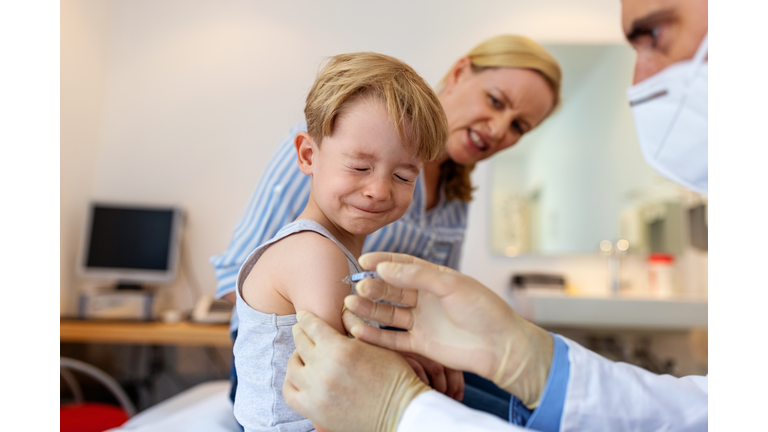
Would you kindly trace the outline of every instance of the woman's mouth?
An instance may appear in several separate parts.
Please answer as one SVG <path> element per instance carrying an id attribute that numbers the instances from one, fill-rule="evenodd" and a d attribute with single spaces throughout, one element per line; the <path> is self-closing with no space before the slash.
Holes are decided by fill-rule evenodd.
<path id="1" fill-rule="evenodd" d="M 478 133 L 471 129 L 468 129 L 468 135 L 470 139 L 471 144 L 472 144 L 480 151 L 486 151 L 489 147 Z"/>

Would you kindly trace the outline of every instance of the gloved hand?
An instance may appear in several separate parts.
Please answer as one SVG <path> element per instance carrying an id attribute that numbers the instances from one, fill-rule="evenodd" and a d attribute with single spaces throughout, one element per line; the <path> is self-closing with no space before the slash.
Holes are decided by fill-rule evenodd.
<path id="1" fill-rule="evenodd" d="M 418 354 L 413 353 L 399 352 L 422 381 L 437 391 L 460 402 L 463 400 L 465 384 L 463 372 L 446 367 L 439 363 Z"/>
<path id="2" fill-rule="evenodd" d="M 391 326 L 409 330 L 404 332 L 379 329 L 365 324 L 362 320 L 346 317 L 344 323 L 349 333 L 361 340 L 398 351 L 418 353 L 453 369 L 469 371 L 491 380 L 498 386 L 515 395 L 530 409 L 538 404 L 549 374 L 555 344 L 550 334 L 522 318 L 499 296 L 475 280 L 454 270 L 433 264 L 409 255 L 377 252 L 362 255 L 358 261 L 364 269 L 377 271 L 382 279 L 365 279 L 356 286 L 359 296 L 348 296 L 345 300 L 346 307 L 357 315 Z M 402 307 L 375 302 L 369 299 L 385 300 L 405 305 Z"/>
<path id="3" fill-rule="evenodd" d="M 344 336 L 311 313 L 301 311 L 296 314 L 299 322 L 292 328 L 296 349 L 288 361 L 286 378 L 283 385 L 283 396 L 290 407 L 316 424 L 336 432 L 395 432 L 406 408 L 416 396 L 432 389 L 423 383 L 400 354 Z M 345 311 L 344 316 L 353 315 Z"/>

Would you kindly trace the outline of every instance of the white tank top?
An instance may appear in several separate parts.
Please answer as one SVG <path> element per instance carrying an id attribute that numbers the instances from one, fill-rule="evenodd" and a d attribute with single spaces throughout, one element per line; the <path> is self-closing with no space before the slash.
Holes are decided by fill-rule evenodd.
<path id="1" fill-rule="evenodd" d="M 236 290 L 237 296 L 236 310 L 240 318 L 238 334 L 233 348 L 238 384 L 234 405 L 234 416 L 247 432 L 279 431 L 284 432 L 306 432 L 315 430 L 312 423 L 288 407 L 282 395 L 282 388 L 286 373 L 287 361 L 295 349 L 291 327 L 297 323 L 296 314 L 279 316 L 275 314 L 266 314 L 253 309 L 243 301 L 241 291 L 243 283 L 260 257 L 269 246 L 287 236 L 301 231 L 313 231 L 333 241 L 344 253 L 348 262 L 350 275 L 363 271 L 352 254 L 322 226 L 315 221 L 299 219 L 283 227 L 271 240 L 255 249 L 248 257 L 239 271 Z M 356 294 L 356 290 L 351 285 L 350 294 Z"/>

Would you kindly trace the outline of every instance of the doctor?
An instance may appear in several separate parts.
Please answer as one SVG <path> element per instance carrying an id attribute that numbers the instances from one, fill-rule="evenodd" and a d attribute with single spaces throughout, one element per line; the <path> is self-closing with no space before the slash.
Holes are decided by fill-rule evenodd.
<path id="1" fill-rule="evenodd" d="M 708 430 L 708 378 L 660 376 L 628 364 L 612 362 L 559 335 L 553 335 L 523 319 L 492 291 L 466 275 L 407 255 L 374 252 L 360 257 L 362 267 L 377 270 L 383 280 L 368 279 L 357 286 L 361 296 L 347 296 L 346 307 L 358 315 L 409 331 L 398 332 L 370 327 L 349 312 L 344 313 L 345 326 L 357 339 L 344 338 L 313 315 L 301 312 L 294 333 L 297 348 L 290 360 L 283 392 L 290 407 L 319 424 L 334 431 L 468 431 L 517 430 L 519 425 L 533 430 Z M 638 52 L 633 86 L 627 91 L 644 157 L 661 174 L 697 192 L 708 192 L 707 127 L 707 55 L 708 9 L 707 0 L 622 0 L 622 25 L 627 39 Z M 418 353 L 454 369 L 471 371 L 492 381 L 512 394 L 509 423 L 487 414 L 474 411 L 424 385 L 399 355 L 380 347 Z M 399 307 L 374 302 L 370 299 L 388 300 L 404 305 Z"/>

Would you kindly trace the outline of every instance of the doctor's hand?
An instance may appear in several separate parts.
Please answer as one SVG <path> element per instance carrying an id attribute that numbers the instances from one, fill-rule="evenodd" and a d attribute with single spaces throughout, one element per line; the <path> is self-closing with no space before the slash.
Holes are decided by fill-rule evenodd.
<path id="1" fill-rule="evenodd" d="M 282 389 L 284 398 L 290 407 L 319 426 L 338 432 L 352 431 L 389 432 L 395 431 L 406 408 L 416 396 L 432 389 L 423 383 L 400 354 L 344 336 L 311 313 L 300 311 L 297 315 L 298 323 L 292 327 L 296 349 L 288 361 L 286 377 Z M 344 315 L 353 315 L 347 311 Z"/>
<path id="2" fill-rule="evenodd" d="M 402 352 L 400 353 L 421 380 L 435 390 L 460 402 L 463 400 L 465 383 L 463 372 L 446 367 L 439 363 L 418 354 L 412 353 Z"/>
<path id="3" fill-rule="evenodd" d="M 515 395 L 529 408 L 534 408 L 538 403 L 548 376 L 554 349 L 554 341 L 549 333 L 524 319 L 496 294 L 475 280 L 454 270 L 427 262 L 409 255 L 377 252 L 362 255 L 358 261 L 364 269 L 377 271 L 381 279 L 365 279 L 356 285 L 359 296 L 348 296 L 345 300 L 346 307 L 359 316 L 408 331 L 383 330 L 366 324 L 361 320 L 345 316 L 344 323 L 350 334 L 363 341 L 402 352 L 415 352 L 456 370 L 470 371 L 491 380 L 498 386 Z M 403 305 L 396 306 L 375 302 L 370 299 L 385 300 Z"/>

